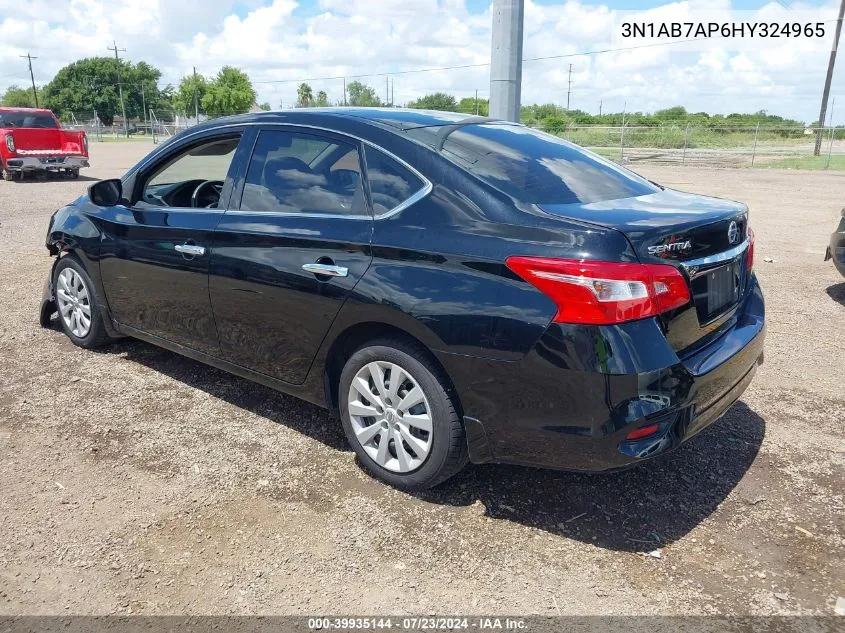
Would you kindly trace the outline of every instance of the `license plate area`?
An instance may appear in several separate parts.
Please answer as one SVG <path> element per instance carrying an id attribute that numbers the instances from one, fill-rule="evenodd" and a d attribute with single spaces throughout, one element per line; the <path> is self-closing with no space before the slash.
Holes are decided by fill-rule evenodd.
<path id="1" fill-rule="evenodd" d="M 745 269 L 743 258 L 739 257 L 725 264 L 699 271 L 691 282 L 694 303 L 698 314 L 699 322 L 705 324 L 715 319 L 736 305 L 740 300 L 745 283 Z"/>

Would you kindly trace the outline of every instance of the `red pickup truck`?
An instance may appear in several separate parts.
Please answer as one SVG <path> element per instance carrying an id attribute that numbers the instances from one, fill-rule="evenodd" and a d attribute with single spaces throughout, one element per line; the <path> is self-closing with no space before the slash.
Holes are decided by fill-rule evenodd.
<path id="1" fill-rule="evenodd" d="M 33 173 L 37 176 L 45 176 L 49 172 L 59 172 L 74 178 L 78 177 L 80 169 L 89 166 L 88 157 L 88 142 L 85 132 L 62 130 L 59 121 L 50 110 L 42 109 L 0 107 L 0 160 L 2 160 L 2 175 L 5 180 L 21 179 L 26 173 Z"/>

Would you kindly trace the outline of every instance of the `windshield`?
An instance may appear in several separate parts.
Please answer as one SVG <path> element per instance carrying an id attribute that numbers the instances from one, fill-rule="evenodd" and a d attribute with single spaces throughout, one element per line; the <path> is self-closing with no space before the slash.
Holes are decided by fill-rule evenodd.
<path id="1" fill-rule="evenodd" d="M 466 125 L 450 130 L 443 141 L 442 153 L 484 181 L 521 202 L 537 204 L 554 204 L 587 203 L 646 195 L 660 191 L 657 187 L 638 175 L 578 146 L 552 135 L 518 125 L 488 123 Z"/>
<path id="2" fill-rule="evenodd" d="M 43 113 L 21 112 L 0 112 L 0 127 L 7 128 L 17 127 L 18 128 L 58 128 L 56 121 L 51 115 Z"/>

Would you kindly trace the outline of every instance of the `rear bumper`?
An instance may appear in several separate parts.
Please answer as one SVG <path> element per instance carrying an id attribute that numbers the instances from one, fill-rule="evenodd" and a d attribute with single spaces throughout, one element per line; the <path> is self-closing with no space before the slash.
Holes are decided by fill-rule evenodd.
<path id="1" fill-rule="evenodd" d="M 6 159 L 5 170 L 12 172 L 23 172 L 47 170 L 51 171 L 81 169 L 89 166 L 89 161 L 87 157 L 83 156 L 67 156 L 63 155 L 51 156 L 21 156 Z"/>
<path id="2" fill-rule="evenodd" d="M 762 359 L 765 334 L 764 300 L 755 277 L 750 290 L 728 328 L 717 338 L 691 355 L 679 358 L 670 347 L 655 318 L 610 327 L 561 325 L 553 324 L 525 358 L 514 363 L 445 355 L 440 357 L 455 382 L 464 409 L 471 461 L 478 462 L 496 461 L 570 470 L 603 471 L 625 468 L 678 447 L 719 418 L 743 394 Z M 660 431 L 640 441 L 625 441 L 631 430 L 657 423 Z"/>
<path id="3" fill-rule="evenodd" d="M 825 260 L 833 260 L 834 265 L 841 274 L 845 277 L 845 214 L 840 221 L 840 224 L 836 231 L 831 236 L 830 244 L 826 251 Z"/>

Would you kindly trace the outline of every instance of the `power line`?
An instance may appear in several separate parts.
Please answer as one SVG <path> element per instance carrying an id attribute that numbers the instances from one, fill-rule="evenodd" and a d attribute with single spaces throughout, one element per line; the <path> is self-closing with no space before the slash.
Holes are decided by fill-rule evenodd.
<path id="1" fill-rule="evenodd" d="M 485 67 L 489 66 L 490 62 L 406 70 L 393 71 L 307 78 L 253 81 L 254 84 L 267 84 L 286 83 L 309 82 L 391 76 L 443 71 Z M 522 62 L 541 61 L 603 54 L 605 53 L 666 46 L 674 44 L 679 44 L 698 41 L 694 38 L 668 42 L 661 42 L 624 47 L 603 49 L 576 53 L 562 54 L 529 58 L 524 58 Z"/>

